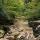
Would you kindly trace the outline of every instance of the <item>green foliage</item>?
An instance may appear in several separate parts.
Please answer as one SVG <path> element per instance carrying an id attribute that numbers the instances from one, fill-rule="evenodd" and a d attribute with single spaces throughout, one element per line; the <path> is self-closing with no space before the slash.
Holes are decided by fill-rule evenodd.
<path id="1" fill-rule="evenodd" d="M 34 17 L 32 16 L 36 17 L 40 17 L 40 0 L 33 0 L 26 5 L 26 10 L 28 15 L 28 19 L 30 17 Z"/>
<path id="2" fill-rule="evenodd" d="M 15 15 L 18 16 L 30 17 L 33 16 L 40 16 L 40 0 L 33 0 L 29 1 L 26 5 L 25 2 L 25 0 L 3 0 L 3 7 L 6 12 L 12 17 Z"/>
<path id="3" fill-rule="evenodd" d="M 20 13 L 24 11 L 24 6 L 25 8 L 24 4 L 24 0 L 4 0 L 4 8 L 8 14 L 11 14 L 9 15 L 13 14 L 12 17 L 14 15 L 19 16 L 23 13 Z"/>
<path id="4" fill-rule="evenodd" d="M 6 6 L 7 10 L 16 11 L 20 11 L 24 8 L 24 4 L 23 0 L 7 0 L 5 4 L 5 0 L 4 3 Z"/>

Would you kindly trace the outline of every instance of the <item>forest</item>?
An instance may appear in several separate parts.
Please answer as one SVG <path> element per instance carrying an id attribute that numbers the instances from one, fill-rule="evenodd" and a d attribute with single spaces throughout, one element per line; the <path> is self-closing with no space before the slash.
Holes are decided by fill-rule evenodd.
<path id="1" fill-rule="evenodd" d="M 0 39 L 0 40 L 40 40 L 39 35 L 40 35 L 40 32 L 39 31 L 40 31 L 40 0 L 0 0 L 0 38 L 3 38 L 3 39 Z M 31 37 L 29 35 L 33 35 Z M 31 37 L 34 37 L 31 39 Z M 37 20 L 39 20 L 38 22 Z M 36 29 L 36 28 L 38 28 Z M 27 34 L 29 34 L 27 35 Z M 38 34 L 36 35 L 36 34 Z M 7 39 L 6 38 L 7 37 Z M 36 22 L 35 22 L 36 21 Z M 38 30 L 39 29 L 39 30 Z M 6 37 L 5 36 L 6 36 Z M 8 36 L 8 37 L 7 36 Z M 12 37 L 11 37 L 12 36 Z"/>
<path id="2" fill-rule="evenodd" d="M 40 16 L 40 0 L 15 0 L 17 1 L 13 0 L 0 0 L 0 9 L 2 7 L 4 11 L 5 13 L 6 11 L 6 14 L 10 15 L 12 18 L 14 14 L 16 17 L 20 16 L 18 17 L 22 16 L 26 17 L 33 16 Z"/>

